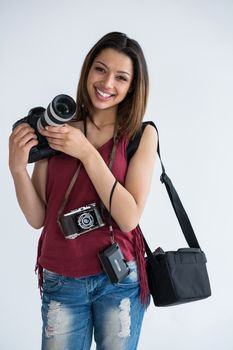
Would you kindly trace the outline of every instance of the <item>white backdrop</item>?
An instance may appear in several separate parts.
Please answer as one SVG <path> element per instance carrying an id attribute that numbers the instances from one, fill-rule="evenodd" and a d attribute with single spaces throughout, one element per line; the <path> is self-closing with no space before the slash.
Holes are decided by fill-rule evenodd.
<path id="1" fill-rule="evenodd" d="M 39 350 L 41 328 L 39 291 L 34 271 L 37 243 L 40 232 L 31 228 L 26 222 L 17 204 L 12 181 L 8 168 L 8 139 L 13 122 L 27 114 L 30 108 L 40 105 L 46 107 L 56 94 L 65 93 L 75 97 L 82 62 L 88 51 L 101 36 L 111 31 L 123 31 L 141 44 L 147 60 L 150 76 L 150 97 L 145 120 L 153 120 L 159 129 L 162 158 L 168 174 L 175 186 L 191 221 L 199 242 L 207 257 L 207 263 L 213 296 L 203 301 L 167 308 L 155 308 L 152 303 L 146 313 L 139 344 L 139 350 L 176 348 L 180 350 L 229 350 L 233 348 L 232 324 L 233 320 L 231 247 L 232 241 L 232 159 L 230 152 L 232 145 L 233 17 L 233 2 L 225 0 L 160 0 L 81 1 L 77 0 L 0 0 L 1 66 L 1 129 L 1 242 L 0 267 L 1 271 L 0 308 L 1 312 L 0 343 L 1 350 Z M 161 169 L 157 160 L 150 194 L 141 221 L 141 226 L 152 248 L 161 246 L 166 250 L 173 250 L 187 245 L 181 232 L 164 187 L 159 180 Z"/>

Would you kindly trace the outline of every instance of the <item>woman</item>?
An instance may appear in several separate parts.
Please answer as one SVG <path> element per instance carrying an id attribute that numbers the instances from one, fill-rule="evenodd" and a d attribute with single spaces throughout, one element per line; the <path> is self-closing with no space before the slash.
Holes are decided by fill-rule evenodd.
<path id="1" fill-rule="evenodd" d="M 141 48 L 137 42 L 122 33 L 112 32 L 100 39 L 89 52 L 83 64 L 77 92 L 77 111 L 75 119 L 61 127 L 50 126 L 40 132 L 46 137 L 51 148 L 63 152 L 56 156 L 36 162 L 31 179 L 26 169 L 30 149 L 38 143 L 34 130 L 26 123 L 18 125 L 11 134 L 9 145 L 10 150 L 9 165 L 14 181 L 18 202 L 29 224 L 36 229 L 43 228 L 38 247 L 37 265 L 42 293 L 42 318 L 43 322 L 42 343 L 42 350 L 57 350 L 90 349 L 93 329 L 98 350 L 136 349 L 144 314 L 150 300 L 146 278 L 143 241 L 137 226 L 145 206 L 150 187 L 157 147 L 157 137 L 155 129 L 150 125 L 145 128 L 138 148 L 128 164 L 125 156 L 128 143 L 140 128 L 146 108 L 148 93 L 148 76 L 146 62 Z M 100 203 L 103 221 L 108 224 L 96 228 L 73 239 L 66 239 L 58 222 L 58 214 L 70 213 L 74 209 L 83 207 L 91 203 Z M 113 235 L 129 267 L 129 274 L 120 282 L 112 283 L 103 270 L 98 254 L 111 245 L 108 222 L 110 193 L 116 180 L 111 207 Z M 79 173 L 61 213 L 61 208 L 65 194 L 73 176 L 79 166 Z M 108 159 L 115 146 L 115 155 L 111 167 Z"/>

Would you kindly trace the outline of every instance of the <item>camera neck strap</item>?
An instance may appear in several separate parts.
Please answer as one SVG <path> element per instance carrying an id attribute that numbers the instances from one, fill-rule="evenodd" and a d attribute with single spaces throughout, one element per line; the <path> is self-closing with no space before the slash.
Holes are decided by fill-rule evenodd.
<path id="1" fill-rule="evenodd" d="M 69 196 L 74 185 L 76 181 L 80 171 L 81 165 L 81 161 L 80 163 L 72 178 L 70 183 L 66 191 L 61 205 L 58 211 L 57 219 L 57 223 L 58 223 L 60 228 L 62 229 L 60 223 L 60 217 L 63 213 L 65 207 L 67 203 Z"/>
<path id="2" fill-rule="evenodd" d="M 57 220 L 58 223 L 60 227 L 61 227 L 59 219 L 62 214 L 63 214 L 64 210 L 69 198 L 69 196 L 77 179 L 81 169 L 82 164 L 81 161 L 72 178 L 68 187 L 66 191 L 61 205 L 58 211 Z M 113 169 L 112 168 L 116 153 L 117 145 L 119 141 L 118 128 L 117 119 L 114 127 L 113 146 L 110 155 L 109 160 L 109 164 L 108 166 L 111 171 Z M 117 183 L 117 179 L 113 186 L 110 194 L 109 205 L 109 224 L 108 222 L 111 242 L 113 243 L 115 242 L 114 238 L 112 225 L 111 210 L 111 201 L 113 193 L 114 190 Z M 103 202 L 100 199 L 100 207 L 102 216 L 103 216 L 104 206 Z M 86 119 L 84 119 L 84 133 L 87 138 L 87 130 Z"/>
<path id="3" fill-rule="evenodd" d="M 110 155 L 109 160 L 109 164 L 108 166 L 111 172 L 113 164 L 113 163 L 115 159 L 116 152 L 118 141 L 119 143 L 118 127 L 117 118 L 114 126 L 113 145 Z M 115 182 L 111 190 L 109 201 L 109 217 L 108 222 L 110 237 L 111 243 L 114 244 L 115 242 L 113 231 L 112 223 L 111 210 L 111 204 L 113 192 L 117 183 L 117 180 L 115 180 Z M 84 133 L 87 138 L 87 130 L 86 117 L 84 120 Z M 104 205 L 102 201 L 100 199 L 100 206 L 102 217 L 103 215 L 104 209 Z"/>

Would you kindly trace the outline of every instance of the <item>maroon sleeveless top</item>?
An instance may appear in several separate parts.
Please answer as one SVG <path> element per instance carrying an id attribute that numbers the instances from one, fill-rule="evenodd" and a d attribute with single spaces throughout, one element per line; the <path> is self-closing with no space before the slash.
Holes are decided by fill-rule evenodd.
<path id="1" fill-rule="evenodd" d="M 103 271 L 97 253 L 111 244 L 108 225 L 98 228 L 80 236 L 75 239 L 66 239 L 61 231 L 57 221 L 57 215 L 66 191 L 75 172 L 80 163 L 78 159 L 65 154 L 60 154 L 49 159 L 48 164 L 46 189 L 47 205 L 44 227 L 39 240 L 36 270 L 39 269 L 39 285 L 42 286 L 42 273 L 44 268 L 68 277 L 81 277 L 96 274 Z M 146 281 L 145 263 L 144 254 L 144 245 L 140 232 L 137 228 L 127 233 L 122 231 L 112 218 L 112 223 L 115 240 L 119 245 L 126 260 L 136 259 L 139 266 L 139 273 L 141 288 L 141 299 L 146 303 L 148 288 Z M 65 213 L 94 202 L 100 202 L 100 198 L 93 185 L 83 165 L 81 165 L 80 172 L 72 190 L 63 213 Z M 117 180 L 124 186 L 128 166 L 126 158 L 126 150 L 129 140 L 125 137 L 121 135 L 117 147 L 115 157 L 111 171 Z M 109 165 L 109 158 L 113 144 L 113 137 L 105 143 L 98 150 L 107 165 Z M 105 222 L 108 222 L 108 212 L 105 207 L 103 214 Z"/>

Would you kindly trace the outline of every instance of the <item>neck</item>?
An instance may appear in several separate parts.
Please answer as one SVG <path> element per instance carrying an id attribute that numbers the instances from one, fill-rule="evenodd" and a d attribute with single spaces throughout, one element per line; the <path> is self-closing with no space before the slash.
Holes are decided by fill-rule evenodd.
<path id="1" fill-rule="evenodd" d="M 99 111 L 95 111 L 92 116 L 94 124 L 99 128 L 102 128 L 106 126 L 110 126 L 115 124 L 116 118 L 116 110 L 97 110 Z"/>

